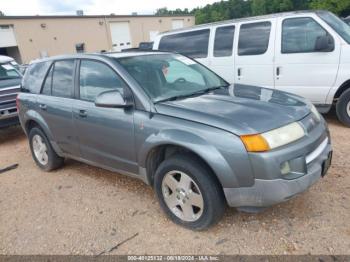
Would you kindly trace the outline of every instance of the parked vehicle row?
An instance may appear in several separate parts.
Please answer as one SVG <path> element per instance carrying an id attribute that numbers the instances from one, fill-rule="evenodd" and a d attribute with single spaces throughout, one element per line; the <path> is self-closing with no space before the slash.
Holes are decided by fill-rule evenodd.
<path id="1" fill-rule="evenodd" d="M 265 16 L 227 21 L 197 26 L 168 32 L 158 35 L 154 41 L 153 49 L 174 52 L 178 52 L 193 58 L 205 65 L 221 76 L 230 83 L 240 84 L 257 85 L 290 92 L 304 97 L 313 102 L 322 113 L 328 112 L 333 104 L 335 104 L 338 117 L 344 124 L 350 126 L 350 27 L 339 18 L 327 11 L 304 11 L 300 12 L 284 13 Z"/>
<path id="2" fill-rule="evenodd" d="M 140 179 L 153 187 L 163 210 L 174 222 L 192 229 L 204 229 L 219 221 L 227 205 L 252 212 L 289 199 L 304 191 L 326 174 L 331 161 L 332 151 L 328 128 L 325 121 L 312 104 L 303 98 L 276 90 L 238 84 L 232 85 L 201 64 L 182 55 L 158 52 L 125 52 L 125 53 L 64 56 L 45 59 L 33 62 L 28 68 L 23 80 L 22 91 L 18 97 L 18 108 L 21 125 L 28 137 L 33 158 L 41 169 L 48 171 L 61 167 L 65 158 L 70 158 Z"/>
<path id="3" fill-rule="evenodd" d="M 22 78 L 21 74 L 18 70 L 18 64 L 12 58 L 5 56 L 0 56 L 0 128 L 7 127 L 18 123 L 18 119 L 16 105 L 16 98 L 17 94 L 20 90 L 20 86 Z"/>

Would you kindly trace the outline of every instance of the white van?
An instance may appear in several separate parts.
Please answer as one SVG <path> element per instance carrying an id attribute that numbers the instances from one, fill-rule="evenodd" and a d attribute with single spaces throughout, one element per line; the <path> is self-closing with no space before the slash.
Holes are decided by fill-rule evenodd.
<path id="1" fill-rule="evenodd" d="M 320 112 L 325 113 L 329 111 L 332 105 L 336 104 L 338 118 L 345 124 L 350 126 L 350 27 L 332 13 L 325 11 L 302 11 L 298 12 L 284 13 L 207 24 L 163 33 L 157 36 L 152 49 L 178 52 L 193 58 L 210 68 L 231 83 L 255 85 L 278 89 L 303 96 L 311 100 L 318 108 Z"/>

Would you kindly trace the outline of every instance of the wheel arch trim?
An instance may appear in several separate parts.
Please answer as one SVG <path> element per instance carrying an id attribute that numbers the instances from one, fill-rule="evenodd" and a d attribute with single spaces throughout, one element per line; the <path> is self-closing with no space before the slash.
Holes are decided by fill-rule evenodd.
<path id="1" fill-rule="evenodd" d="M 139 166 L 147 168 L 147 162 L 152 151 L 153 150 L 161 146 L 174 146 L 183 148 L 190 152 L 191 152 L 200 157 L 212 170 L 223 187 L 228 183 L 232 185 L 233 184 L 237 186 L 239 185 L 236 175 L 222 154 L 216 148 L 201 137 L 192 133 L 186 131 L 173 129 L 167 129 L 155 134 L 153 134 L 146 139 L 144 144 L 141 147 L 138 153 Z M 148 180 L 153 174 L 147 174 Z"/>

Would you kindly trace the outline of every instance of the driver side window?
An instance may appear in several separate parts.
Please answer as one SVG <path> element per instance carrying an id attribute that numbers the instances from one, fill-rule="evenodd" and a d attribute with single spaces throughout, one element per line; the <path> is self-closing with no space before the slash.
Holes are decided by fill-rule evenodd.
<path id="1" fill-rule="evenodd" d="M 205 86 L 206 84 L 201 74 L 195 70 L 187 66 L 181 62 L 179 61 L 171 61 L 168 68 L 167 69 L 163 69 L 163 73 L 167 82 L 169 83 L 173 83 L 176 81 L 181 81 L 181 79 L 186 80 L 186 82 L 191 82 L 197 84 L 201 86 Z"/>
<path id="2" fill-rule="evenodd" d="M 101 62 L 90 60 L 82 60 L 80 67 L 80 99 L 82 100 L 94 102 L 97 96 L 103 92 L 108 91 L 114 90 L 118 90 L 123 96 L 124 90 L 125 85 L 123 81 L 110 67 L 105 64 Z"/>

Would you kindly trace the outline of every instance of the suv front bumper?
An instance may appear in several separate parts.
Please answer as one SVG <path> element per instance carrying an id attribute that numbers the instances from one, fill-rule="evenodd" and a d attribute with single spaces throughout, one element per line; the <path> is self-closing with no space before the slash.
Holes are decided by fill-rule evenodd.
<path id="1" fill-rule="evenodd" d="M 332 149 L 328 132 L 324 127 L 320 126 L 310 136 L 296 144 L 274 152 L 263 154 L 256 154 L 251 156 L 251 162 L 256 175 L 254 186 L 249 187 L 231 188 L 224 188 L 224 192 L 228 205 L 232 207 L 238 207 L 242 210 L 252 210 L 266 207 L 286 201 L 305 191 L 322 177 L 326 174 L 332 158 Z M 293 174 L 282 176 L 280 165 L 287 160 L 291 160 L 292 167 L 293 163 L 301 173 L 298 175 Z"/>

